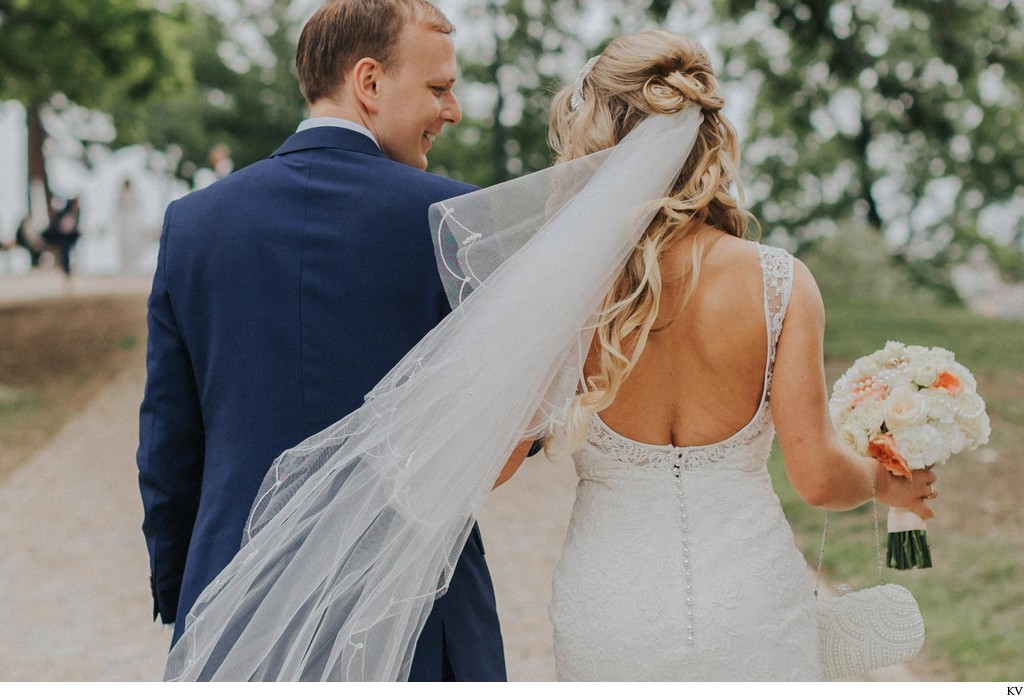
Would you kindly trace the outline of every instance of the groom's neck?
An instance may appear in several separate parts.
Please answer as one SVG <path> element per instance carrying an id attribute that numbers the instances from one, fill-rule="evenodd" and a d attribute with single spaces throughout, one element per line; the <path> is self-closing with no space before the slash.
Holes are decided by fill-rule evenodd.
<path id="1" fill-rule="evenodd" d="M 308 118 L 325 117 L 333 117 L 347 120 L 369 128 L 368 121 L 360 109 L 349 101 L 329 98 L 323 98 L 308 106 Z"/>

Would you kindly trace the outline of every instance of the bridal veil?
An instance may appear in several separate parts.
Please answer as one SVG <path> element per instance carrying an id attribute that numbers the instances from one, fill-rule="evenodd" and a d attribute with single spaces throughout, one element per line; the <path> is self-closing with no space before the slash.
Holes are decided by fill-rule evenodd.
<path id="1" fill-rule="evenodd" d="M 367 396 L 362 408 L 278 457 L 268 472 L 248 520 L 241 551 L 199 597 L 167 662 L 167 680 L 399 680 L 407 678 L 416 640 L 436 597 L 444 592 L 476 514 L 516 443 L 552 432 L 563 422 L 579 383 L 601 300 L 682 170 L 703 119 L 699 107 L 690 104 L 677 114 L 649 116 L 616 146 L 513 181 L 433 205 L 430 217 L 440 268 L 454 311 L 416 346 Z"/>

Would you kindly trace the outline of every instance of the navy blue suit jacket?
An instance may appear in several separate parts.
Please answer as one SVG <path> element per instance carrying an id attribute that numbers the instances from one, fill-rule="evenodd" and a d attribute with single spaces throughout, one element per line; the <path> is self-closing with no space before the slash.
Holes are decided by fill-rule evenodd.
<path id="1" fill-rule="evenodd" d="M 245 520 L 262 479 L 276 456 L 361 406 L 364 395 L 449 311 L 434 258 L 427 216 L 429 204 L 467 192 L 471 187 L 388 160 L 369 138 L 344 128 L 318 127 L 293 134 L 272 156 L 171 204 L 167 209 L 149 307 L 148 378 L 140 415 L 139 469 L 156 616 L 176 623 L 176 640 L 197 597 L 239 550 Z M 504 659 L 493 594 L 479 533 L 474 527 L 446 595 L 436 602 L 418 644 L 411 680 L 505 680 Z"/>

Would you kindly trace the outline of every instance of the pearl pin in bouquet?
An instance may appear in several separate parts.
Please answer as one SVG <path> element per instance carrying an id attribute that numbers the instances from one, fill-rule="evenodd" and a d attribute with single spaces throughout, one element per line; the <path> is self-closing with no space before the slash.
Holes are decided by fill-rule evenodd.
<path id="1" fill-rule="evenodd" d="M 956 361 L 952 352 L 938 347 L 909 346 L 890 340 L 883 349 L 857 360 L 835 384 L 830 402 L 830 410 L 839 438 L 860 454 L 878 459 L 894 475 L 910 478 L 911 471 L 943 463 L 953 454 L 974 449 L 987 442 L 990 434 L 990 422 L 974 378 L 968 369 Z M 931 562 L 924 521 L 910 511 L 891 507 L 888 516 L 888 567 L 897 569 L 928 568 Z"/>

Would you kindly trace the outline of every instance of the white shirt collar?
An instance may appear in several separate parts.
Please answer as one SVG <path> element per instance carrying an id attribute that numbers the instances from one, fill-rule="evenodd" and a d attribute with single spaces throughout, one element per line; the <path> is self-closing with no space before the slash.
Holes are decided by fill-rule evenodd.
<path id="1" fill-rule="evenodd" d="M 296 129 L 296 133 L 311 128 L 328 126 L 348 129 L 364 135 L 371 139 L 379 147 L 376 139 L 372 133 L 364 126 L 350 120 L 336 117 L 324 116 L 304 119 Z"/>

